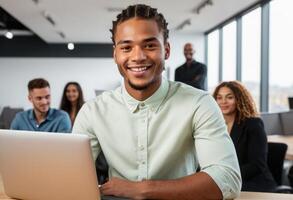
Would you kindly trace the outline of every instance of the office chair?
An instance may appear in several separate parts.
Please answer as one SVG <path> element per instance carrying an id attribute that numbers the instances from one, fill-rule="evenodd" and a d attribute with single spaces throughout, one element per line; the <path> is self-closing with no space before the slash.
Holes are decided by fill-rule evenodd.
<path id="1" fill-rule="evenodd" d="M 10 125 L 12 121 L 17 113 L 22 111 L 25 109 L 21 108 L 13 108 L 6 106 L 8 107 L 4 107 L 1 114 L 0 119 L 0 129 L 9 129 L 10 127 Z"/>
<path id="2" fill-rule="evenodd" d="M 105 183 L 108 179 L 108 169 L 109 167 L 103 152 L 101 151 L 97 158 L 95 162 L 96 170 L 98 181 L 98 182 L 100 185 Z"/>
<path id="3" fill-rule="evenodd" d="M 293 166 L 291 166 L 288 173 L 288 179 L 291 187 L 293 187 Z"/>
<path id="4" fill-rule="evenodd" d="M 282 180 L 283 166 L 286 153 L 288 147 L 287 144 L 283 143 L 278 143 L 268 142 L 268 150 L 267 163 L 270 170 L 277 184 L 277 186 L 274 191 L 274 192 L 279 193 L 293 193 L 293 189 L 290 186 L 282 185 Z"/>

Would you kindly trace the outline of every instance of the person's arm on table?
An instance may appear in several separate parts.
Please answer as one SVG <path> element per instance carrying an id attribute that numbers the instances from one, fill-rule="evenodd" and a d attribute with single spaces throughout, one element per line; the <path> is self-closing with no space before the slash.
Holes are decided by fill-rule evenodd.
<path id="1" fill-rule="evenodd" d="M 123 197 L 127 197 L 133 199 L 170 199 L 191 200 L 222 199 L 223 197 L 221 191 L 217 185 L 210 176 L 203 172 L 200 172 L 195 174 L 178 179 L 174 180 L 147 180 L 139 182 L 124 180 L 117 178 L 112 178 L 100 188 L 103 195 L 111 195 Z"/>

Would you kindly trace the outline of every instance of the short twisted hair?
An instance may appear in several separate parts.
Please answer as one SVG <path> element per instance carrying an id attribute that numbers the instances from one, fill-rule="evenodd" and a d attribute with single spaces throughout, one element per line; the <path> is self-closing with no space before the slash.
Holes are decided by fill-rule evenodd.
<path id="1" fill-rule="evenodd" d="M 117 21 L 113 21 L 112 25 L 112 29 L 110 29 L 111 34 L 112 32 L 112 36 L 111 38 L 114 45 L 115 47 L 115 36 L 117 28 L 118 27 L 116 26 L 125 21 L 135 17 L 145 19 L 150 19 L 155 20 L 159 28 L 159 30 L 163 32 L 164 42 L 166 43 L 169 36 L 169 31 L 167 27 L 168 24 L 165 19 L 163 15 L 164 14 L 158 13 L 156 8 L 153 8 L 147 5 L 141 4 L 135 4 L 137 5 L 133 5 L 129 6 L 125 9 L 119 14 L 117 15 L 116 20 Z"/>
<path id="2" fill-rule="evenodd" d="M 247 118 L 256 117 L 260 116 L 259 115 L 257 111 L 255 103 L 251 95 L 244 85 L 237 81 L 230 81 L 226 82 L 223 82 L 217 86 L 213 94 L 213 96 L 216 100 L 217 94 L 218 96 L 219 91 L 222 87 L 226 87 L 230 89 L 233 93 L 236 99 L 236 117 L 235 121 L 239 123 Z"/>

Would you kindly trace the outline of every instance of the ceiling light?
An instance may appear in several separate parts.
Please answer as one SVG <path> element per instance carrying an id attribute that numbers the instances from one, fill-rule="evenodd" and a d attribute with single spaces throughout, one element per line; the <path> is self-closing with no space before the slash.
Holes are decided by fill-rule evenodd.
<path id="1" fill-rule="evenodd" d="M 67 46 L 68 49 L 70 50 L 74 50 L 74 43 L 68 43 Z"/>
<path id="2" fill-rule="evenodd" d="M 178 25 L 175 29 L 178 30 L 182 30 L 185 26 L 190 25 L 191 25 L 191 19 L 187 19 L 185 20 Z"/>
<path id="3" fill-rule="evenodd" d="M 13 37 L 13 33 L 11 31 L 7 31 L 5 34 L 5 37 L 9 39 L 12 39 Z"/>
<path id="4" fill-rule="evenodd" d="M 194 8 L 192 9 L 192 13 L 200 14 L 201 10 L 207 6 L 209 5 L 210 6 L 214 5 L 213 4 L 213 0 L 204 0 L 204 1 Z"/>
<path id="5" fill-rule="evenodd" d="M 53 18 L 50 13 L 45 10 L 42 12 L 42 14 L 46 20 L 54 26 L 56 25 L 56 23 L 54 19 Z"/>

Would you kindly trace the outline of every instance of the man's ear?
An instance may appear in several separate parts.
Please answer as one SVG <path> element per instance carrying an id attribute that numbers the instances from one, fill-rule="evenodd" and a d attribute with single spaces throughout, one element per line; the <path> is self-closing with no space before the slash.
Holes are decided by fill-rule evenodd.
<path id="1" fill-rule="evenodd" d="M 31 103 L 32 102 L 32 98 L 30 94 L 28 95 L 28 99 Z"/>
<path id="2" fill-rule="evenodd" d="M 167 60 L 169 58 L 170 54 L 170 45 L 168 41 L 165 45 L 165 60 Z"/>
<path id="3" fill-rule="evenodd" d="M 113 47 L 113 57 L 116 64 L 117 64 L 116 52 L 116 48 L 114 44 Z"/>

